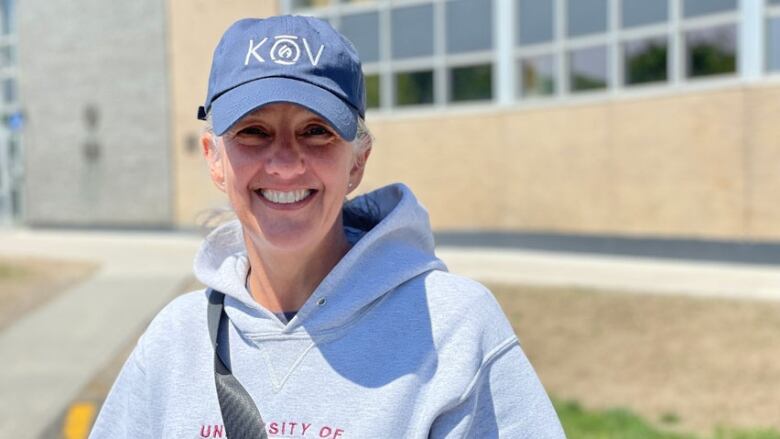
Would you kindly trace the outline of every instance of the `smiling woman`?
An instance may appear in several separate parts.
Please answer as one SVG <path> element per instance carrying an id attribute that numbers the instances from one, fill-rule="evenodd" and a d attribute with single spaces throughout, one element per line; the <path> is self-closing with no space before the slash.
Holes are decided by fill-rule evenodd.
<path id="1" fill-rule="evenodd" d="M 222 136 L 205 133 L 202 138 L 204 154 L 207 158 L 212 179 L 217 187 L 227 194 L 246 236 L 253 243 L 247 248 L 250 267 L 266 267 L 270 264 L 279 265 L 271 271 L 283 273 L 293 269 L 287 279 L 274 281 L 256 269 L 249 279 L 249 290 L 257 302 L 276 313 L 299 309 L 317 285 L 348 250 L 349 246 L 340 221 L 340 215 L 346 195 L 359 184 L 370 149 L 370 142 L 361 142 L 359 148 L 355 148 L 336 133 L 325 120 L 303 107 L 295 104 L 280 102 L 266 105 L 246 115 Z M 306 258 L 312 263 L 300 264 L 300 257 Z M 276 292 L 280 287 L 286 291 Z"/>
<path id="2" fill-rule="evenodd" d="M 524 354 L 511 327 L 491 293 L 480 284 L 449 273 L 436 256 L 427 214 L 407 186 L 396 184 L 347 200 L 361 182 L 373 142 L 365 124 L 365 88 L 361 65 L 353 46 L 327 23 L 314 18 L 285 16 L 238 21 L 226 31 L 214 54 L 207 98 L 198 115 L 208 123 L 200 143 L 214 184 L 225 193 L 238 218 L 215 229 L 204 241 L 195 261 L 195 276 L 209 288 L 181 296 L 160 312 L 143 335 L 120 374 L 96 422 L 92 437 L 205 437 L 254 438 L 285 436 L 333 438 L 430 438 L 461 437 L 564 438 L 563 432 L 547 395 Z"/>

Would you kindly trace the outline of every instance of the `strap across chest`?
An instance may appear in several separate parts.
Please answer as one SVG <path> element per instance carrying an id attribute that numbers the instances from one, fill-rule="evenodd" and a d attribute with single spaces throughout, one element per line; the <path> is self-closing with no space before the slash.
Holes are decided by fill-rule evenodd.
<path id="1" fill-rule="evenodd" d="M 220 328 L 226 319 L 224 308 L 224 293 L 209 288 L 207 292 L 209 302 L 208 307 L 208 325 L 211 342 L 214 350 L 214 371 L 216 388 L 224 426 L 227 437 L 231 439 L 267 439 L 265 424 L 254 401 L 245 389 L 233 375 L 231 371 L 220 358 L 218 346 Z M 229 344 L 227 344 L 228 337 L 224 337 L 226 341 L 225 351 L 229 357 L 230 353 Z"/>

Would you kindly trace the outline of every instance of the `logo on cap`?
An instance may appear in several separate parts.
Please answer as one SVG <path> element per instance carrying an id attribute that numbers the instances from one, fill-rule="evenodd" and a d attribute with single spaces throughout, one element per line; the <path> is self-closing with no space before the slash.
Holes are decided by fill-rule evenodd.
<path id="1" fill-rule="evenodd" d="M 301 49 L 298 43 L 298 37 L 290 35 L 280 35 L 274 37 L 274 42 L 269 51 L 269 56 L 274 63 L 282 65 L 294 65 L 299 61 L 301 53 Z M 253 39 L 249 39 L 249 47 L 245 57 L 244 66 L 248 66 L 252 58 L 261 63 L 266 62 L 259 51 L 264 44 L 268 42 L 269 37 L 265 37 L 256 44 Z M 310 45 L 306 38 L 302 38 L 303 45 L 309 61 L 313 66 L 317 66 L 325 46 L 320 45 L 315 56 L 312 52 Z"/>
<path id="2" fill-rule="evenodd" d="M 300 56 L 300 48 L 296 41 L 297 37 L 293 36 L 277 36 L 275 42 L 270 51 L 271 59 L 278 64 L 287 65 L 291 65 L 296 63 Z"/>

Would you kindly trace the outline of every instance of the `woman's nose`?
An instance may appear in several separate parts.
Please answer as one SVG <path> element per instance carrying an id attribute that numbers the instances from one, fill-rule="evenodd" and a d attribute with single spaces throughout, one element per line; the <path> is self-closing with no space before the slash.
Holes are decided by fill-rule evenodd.
<path id="1" fill-rule="evenodd" d="M 279 139 L 273 147 L 266 162 L 266 171 L 271 174 L 286 178 L 302 174 L 305 169 L 304 162 L 304 158 L 299 147 L 294 140 Z"/>

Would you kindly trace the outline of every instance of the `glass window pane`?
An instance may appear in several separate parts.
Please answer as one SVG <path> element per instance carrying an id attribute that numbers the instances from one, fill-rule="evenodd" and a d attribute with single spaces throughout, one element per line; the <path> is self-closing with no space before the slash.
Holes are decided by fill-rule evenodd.
<path id="1" fill-rule="evenodd" d="M 771 71 L 780 71 L 780 17 L 775 17 L 768 20 L 767 31 L 767 68 Z"/>
<path id="2" fill-rule="evenodd" d="M 492 34 L 493 30 L 492 19 L 492 1 L 480 0 L 455 0 L 445 3 L 446 13 L 446 41 L 447 53 L 459 53 L 471 51 L 488 50 L 492 48 Z"/>
<path id="3" fill-rule="evenodd" d="M 668 71 L 667 64 L 668 56 L 667 41 L 666 37 L 657 37 L 640 40 L 630 41 L 623 44 L 624 64 L 624 83 L 630 85 L 662 81 L 666 81 L 668 76 Z"/>
<path id="4" fill-rule="evenodd" d="M 692 17 L 709 14 L 728 11 L 735 10 L 737 6 L 737 0 L 684 0 L 683 7 L 683 13 L 684 17 Z"/>
<path id="5" fill-rule="evenodd" d="M 771 5 L 780 5 L 780 0 L 768 0 L 768 3 Z"/>
<path id="6" fill-rule="evenodd" d="M 554 16 L 555 12 L 554 8 L 555 2 L 550 0 L 519 0 L 517 7 L 517 43 L 521 45 L 532 44 L 552 41 L 554 37 Z"/>
<path id="7" fill-rule="evenodd" d="M 3 94 L 2 98 L 2 102 L 9 104 L 16 102 L 16 82 L 11 78 L 7 78 L 3 80 L 2 94 Z"/>
<path id="8" fill-rule="evenodd" d="M 575 36 L 594 33 L 606 32 L 607 28 L 607 0 L 568 0 L 567 5 L 567 28 L 569 36 Z"/>
<path id="9" fill-rule="evenodd" d="M 370 12 L 361 14 L 347 15 L 343 16 L 341 22 L 341 31 L 355 46 L 363 63 L 379 61 L 379 17 L 377 12 Z"/>
<path id="10" fill-rule="evenodd" d="M 692 77 L 732 73 L 736 72 L 736 25 L 725 25 L 686 32 L 685 37 L 687 76 Z"/>
<path id="11" fill-rule="evenodd" d="M 451 102 L 479 100 L 487 100 L 492 99 L 492 64 L 462 67 L 458 67 L 450 69 L 450 92 L 449 94 Z"/>
<path id="12" fill-rule="evenodd" d="M 547 96 L 555 94 L 555 58 L 551 55 L 541 55 L 543 56 L 532 57 L 521 59 L 520 63 L 521 79 L 522 83 L 521 85 L 522 95 L 527 97 L 538 96 Z"/>
<path id="13" fill-rule="evenodd" d="M 433 71 L 427 70 L 428 71 L 407 72 L 395 73 L 395 103 L 399 106 L 423 104 L 429 104 L 433 103 Z"/>
<path id="14" fill-rule="evenodd" d="M 292 0 L 292 9 L 301 9 L 314 8 L 327 6 L 332 2 L 329 0 Z"/>
<path id="15" fill-rule="evenodd" d="M 603 89 L 607 87 L 608 80 L 607 49 L 604 45 L 571 51 L 569 54 L 569 75 L 570 89 L 575 92 L 588 90 Z"/>
<path id="16" fill-rule="evenodd" d="M 380 89 L 380 78 L 378 74 L 371 75 L 365 75 L 366 98 L 366 102 L 367 108 L 376 108 L 380 107 L 381 102 L 380 97 L 381 96 Z"/>
<path id="17" fill-rule="evenodd" d="M 0 33 L 4 35 L 15 33 L 15 21 L 14 0 L 2 0 L 2 3 L 0 3 L 2 17 L 2 21 L 0 24 Z"/>
<path id="18" fill-rule="evenodd" d="M 621 9 L 621 23 L 624 28 L 632 27 L 663 22 L 668 21 L 668 0 L 622 0 Z"/>
<path id="19" fill-rule="evenodd" d="M 11 66 L 15 64 L 15 47 L 12 45 L 5 45 L 0 47 L 0 68 L 3 68 Z"/>
<path id="20" fill-rule="evenodd" d="M 392 9 L 391 17 L 392 53 L 393 59 L 432 55 L 433 51 L 433 5 L 428 5 L 417 6 Z"/>

